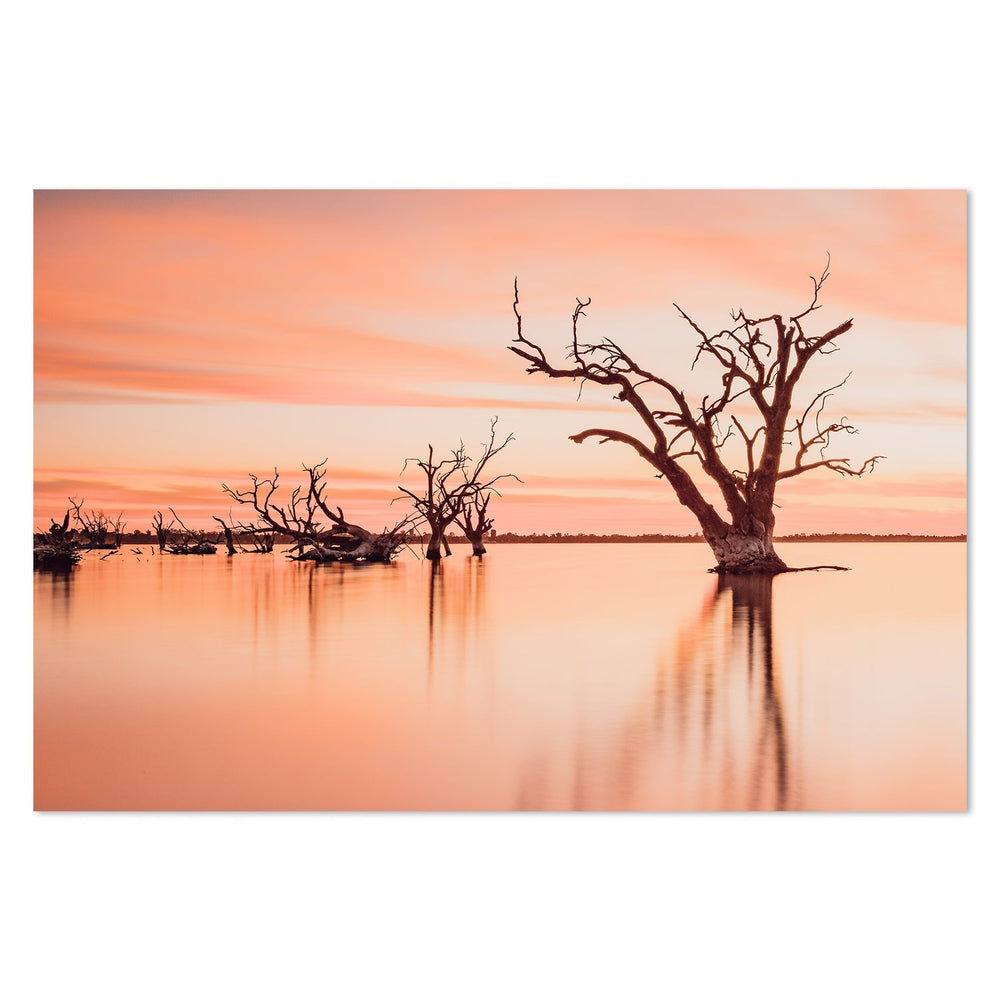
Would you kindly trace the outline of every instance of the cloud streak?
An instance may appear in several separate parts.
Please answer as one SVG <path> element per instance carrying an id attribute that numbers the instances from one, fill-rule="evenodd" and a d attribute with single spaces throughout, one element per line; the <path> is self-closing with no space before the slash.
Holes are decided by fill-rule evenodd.
<path id="1" fill-rule="evenodd" d="M 379 456 L 410 454 L 428 440 L 476 439 L 465 410 L 499 414 L 518 439 L 520 471 L 546 473 L 532 495 L 549 494 L 583 524 L 587 516 L 573 491 L 635 497 L 662 486 L 638 473 L 632 486 L 613 450 L 592 448 L 567 458 L 565 438 L 615 411 L 627 429 L 631 416 L 611 399 L 525 376 L 522 363 L 505 351 L 513 332 L 512 281 L 518 275 L 526 326 L 555 358 L 565 350 L 575 296 L 593 296 L 585 335 L 618 337 L 652 368 L 693 380 L 692 399 L 715 373 L 691 366 L 695 344 L 673 301 L 714 329 L 726 324 L 732 305 L 760 314 L 806 307 L 828 249 L 834 262 L 817 323 L 858 317 L 850 349 L 836 359 L 855 373 L 841 404 L 850 419 L 891 439 L 898 451 L 958 483 L 965 458 L 954 447 L 966 410 L 959 392 L 965 371 L 965 196 L 963 192 L 875 191 L 504 191 L 37 192 L 34 241 L 36 452 L 49 467 L 70 467 L 83 449 L 99 470 L 127 466 L 122 456 L 147 455 L 158 480 L 80 473 L 112 501 L 149 505 L 157 488 L 174 500 L 190 484 L 203 510 L 212 500 L 205 484 L 156 466 L 160 440 L 189 467 L 217 460 L 223 446 L 262 462 L 328 439 L 283 423 L 283 413 L 310 406 L 330 412 L 331 461 L 348 470 Z M 924 518 L 929 486 L 899 481 L 896 487 L 916 518 Z M 39 476 L 38 495 L 56 504 L 55 478 Z M 571 485 L 554 472 L 570 466 L 594 470 Z M 882 494 L 842 490 L 845 506 Z M 345 477 L 343 485 L 378 491 L 380 486 Z M 809 507 L 811 488 L 787 494 Z M 241 412 L 240 421 L 219 416 L 222 406 Z M 356 493 L 358 502 L 376 503 L 378 496 Z M 957 501 L 957 486 L 936 499 Z"/>

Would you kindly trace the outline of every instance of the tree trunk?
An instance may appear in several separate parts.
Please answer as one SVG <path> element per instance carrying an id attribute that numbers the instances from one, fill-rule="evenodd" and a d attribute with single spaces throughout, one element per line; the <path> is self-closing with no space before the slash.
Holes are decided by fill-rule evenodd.
<path id="1" fill-rule="evenodd" d="M 486 548 L 483 541 L 483 532 L 479 532 L 472 530 L 464 529 L 466 535 L 472 546 L 472 551 L 473 555 L 480 556 L 486 554 Z"/>
<path id="2" fill-rule="evenodd" d="M 432 526 L 425 553 L 425 557 L 430 560 L 440 560 L 442 557 L 443 532 L 433 527 Z"/>
<path id="3" fill-rule="evenodd" d="M 233 532 L 230 526 L 225 523 L 220 517 L 213 517 L 219 523 L 222 528 L 227 548 L 227 553 L 230 557 L 238 553 L 235 546 Z"/>
<path id="4" fill-rule="evenodd" d="M 724 535 L 705 532 L 706 539 L 712 548 L 718 563 L 712 572 L 739 574 L 759 573 L 772 575 L 784 572 L 789 568 L 774 552 L 772 538 L 772 529 L 757 521 L 745 526 L 729 526 Z"/>

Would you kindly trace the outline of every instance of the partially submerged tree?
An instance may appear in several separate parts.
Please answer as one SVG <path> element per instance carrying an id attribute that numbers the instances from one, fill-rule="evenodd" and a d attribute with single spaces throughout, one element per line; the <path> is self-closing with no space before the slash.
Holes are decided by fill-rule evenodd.
<path id="1" fill-rule="evenodd" d="M 89 548 L 97 548 L 116 547 L 120 544 L 120 540 L 125 524 L 123 514 L 119 514 L 117 518 L 113 519 L 102 510 L 88 510 L 83 508 L 84 499 L 78 502 L 71 496 L 69 500 L 74 513 L 74 518 L 79 526 Z M 114 541 L 109 544 L 108 539 L 109 534 L 114 535 Z"/>
<path id="2" fill-rule="evenodd" d="M 264 554 L 273 552 L 276 532 L 267 524 L 238 521 L 234 520 L 231 513 L 228 521 L 218 516 L 212 517 L 220 526 L 227 545 L 227 553 L 232 556 L 238 552 Z"/>
<path id="3" fill-rule="evenodd" d="M 411 458 L 405 459 L 404 468 L 411 462 L 415 463 L 423 473 L 426 484 L 421 493 L 402 486 L 397 487 L 411 499 L 419 521 L 426 523 L 429 535 L 425 551 L 426 558 L 433 561 L 442 559 L 442 548 L 445 556 L 452 554 L 446 533 L 448 528 L 459 517 L 460 505 L 453 491 L 461 489 L 463 485 L 458 475 L 463 460 L 456 451 L 450 457 L 435 462 L 433 445 L 428 445 L 428 456 L 426 460 Z M 451 483 L 453 476 L 457 482 L 453 489 Z"/>
<path id="4" fill-rule="evenodd" d="M 233 527 L 217 515 L 212 518 L 220 524 L 227 547 L 227 555 L 231 556 L 237 554 L 237 550 L 234 539 Z"/>
<path id="5" fill-rule="evenodd" d="M 116 518 L 111 524 L 111 530 L 114 536 L 114 545 L 120 548 L 127 523 L 122 512 Z"/>
<path id="6" fill-rule="evenodd" d="M 819 306 L 819 293 L 829 274 L 829 262 L 819 279 L 813 278 L 813 301 L 797 315 L 749 318 L 742 309 L 732 312 L 733 326 L 711 335 L 674 304 L 697 338 L 693 367 L 704 355 L 718 366 L 721 386 L 714 394 L 690 401 L 676 382 L 646 369 L 612 339 L 584 343 L 578 336 L 578 322 L 591 300 L 578 301 L 572 316 L 572 337 L 566 365 L 551 364 L 540 346 L 523 336 L 516 279 L 513 306 L 518 328 L 510 350 L 530 363 L 527 372 L 590 383 L 615 389 L 614 398 L 630 406 L 644 427 L 643 438 L 611 428 L 590 428 L 570 437 L 576 444 L 595 437 L 602 443 L 613 441 L 631 446 L 672 487 L 680 503 L 692 511 L 718 562 L 715 572 L 776 574 L 789 569 L 773 550 L 775 493 L 779 482 L 814 470 L 827 469 L 849 477 L 871 472 L 880 456 L 873 456 L 854 469 L 848 459 L 826 457 L 835 435 L 857 433 L 849 422 L 821 417 L 827 400 L 846 380 L 816 393 L 798 414 L 793 416 L 793 396 L 810 362 L 837 349 L 836 340 L 851 329 L 854 320 L 847 320 L 819 333 L 806 330 Z M 717 512 L 681 462 L 688 459 L 695 461 L 719 489 L 729 517 Z M 735 401 L 746 400 L 755 412 L 754 424 L 732 412 Z M 730 438 L 739 446 L 739 465 L 722 452 Z"/>
<path id="7" fill-rule="evenodd" d="M 492 497 L 500 495 L 495 483 L 508 478 L 521 481 L 514 473 L 502 474 L 487 480 L 483 480 L 485 464 L 513 440 L 513 434 L 508 434 L 502 443 L 496 444 L 496 430 L 497 418 L 492 419 L 489 440 L 484 443 L 481 457 L 473 467 L 463 467 L 463 477 L 468 487 L 463 497 L 457 523 L 472 545 L 474 555 L 482 555 L 486 552 L 484 537 L 494 524 L 494 518 L 488 515 L 488 507 Z"/>
<path id="8" fill-rule="evenodd" d="M 173 508 L 168 508 L 179 526 L 180 540 L 168 544 L 168 550 L 171 554 L 186 555 L 205 555 L 214 554 L 217 550 L 216 542 L 204 531 L 189 529 Z"/>
<path id="9" fill-rule="evenodd" d="M 414 508 L 430 532 L 424 555 L 431 560 L 438 560 L 451 553 L 447 537 L 447 529 L 456 522 L 473 546 L 473 554 L 485 554 L 484 536 L 494 522 L 486 515 L 490 498 L 498 493 L 496 485 L 502 479 L 518 477 L 508 472 L 485 480 L 484 473 L 487 463 L 514 439 L 511 433 L 499 444 L 496 440 L 497 417 L 492 420 L 489 440 L 484 443 L 481 456 L 474 462 L 463 442 L 446 458 L 435 461 L 433 445 L 428 445 L 428 456 L 426 460 L 407 458 L 403 468 L 413 461 L 423 473 L 424 485 L 421 491 L 400 486 L 400 491 L 411 499 Z"/>
<path id="10" fill-rule="evenodd" d="M 171 529 L 175 523 L 172 518 L 168 525 L 164 523 L 164 515 L 158 510 L 153 517 L 152 526 L 156 536 L 160 553 L 163 552 L 169 541 Z"/>
<path id="11" fill-rule="evenodd" d="M 276 534 L 270 527 L 252 524 L 242 524 L 241 529 L 240 546 L 243 551 L 250 551 L 264 554 L 273 552 Z M 248 543 L 251 548 L 247 549 L 243 543 Z"/>
<path id="12" fill-rule="evenodd" d="M 416 521 L 415 515 L 410 515 L 380 532 L 373 532 L 347 520 L 341 507 L 332 504 L 326 500 L 326 460 L 314 466 L 302 466 L 308 477 L 307 486 L 296 486 L 284 506 L 277 501 L 279 474 L 276 468 L 272 478 L 262 479 L 250 474 L 251 488 L 240 490 L 223 484 L 223 490 L 238 503 L 251 507 L 256 515 L 256 524 L 238 523 L 239 529 L 253 532 L 263 524 L 272 531 L 290 537 L 294 542 L 294 552 L 289 558 L 318 561 L 371 562 L 390 562 L 396 553 L 406 545 L 408 533 Z"/>
<path id="13" fill-rule="evenodd" d="M 487 509 L 493 492 L 485 490 L 477 490 L 466 501 L 457 520 L 459 526 L 472 545 L 473 555 L 481 556 L 486 553 L 484 538 L 486 534 L 494 525 L 494 518 L 487 516 Z"/>
<path id="14" fill-rule="evenodd" d="M 35 570 L 66 571 L 81 561 L 81 555 L 75 529 L 69 529 L 71 512 L 68 508 L 61 523 L 50 518 L 51 524 L 46 531 L 34 533 L 33 556 L 33 565 Z"/>

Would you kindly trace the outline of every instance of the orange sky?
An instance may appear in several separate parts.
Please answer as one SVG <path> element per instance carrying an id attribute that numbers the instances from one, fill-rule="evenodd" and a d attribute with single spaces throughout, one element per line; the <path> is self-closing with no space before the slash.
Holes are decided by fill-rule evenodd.
<path id="1" fill-rule="evenodd" d="M 302 463 L 329 459 L 331 488 L 352 518 L 377 527 L 402 515 L 401 502 L 390 508 L 405 458 L 485 440 L 492 415 L 516 438 L 494 467 L 521 476 L 495 505 L 500 531 L 696 532 L 694 521 L 629 448 L 567 441 L 568 435 L 596 425 L 635 429 L 635 419 L 606 393 L 525 374 L 522 361 L 504 349 L 512 336 L 511 283 L 517 274 L 525 333 L 559 358 L 577 296 L 593 298 L 581 331 L 589 337 L 611 336 L 653 368 L 698 388 L 711 373 L 707 366 L 690 373 L 694 343 L 673 302 L 706 327 L 721 328 L 733 306 L 754 314 L 802 312 L 829 251 L 833 261 L 816 322 L 831 326 L 853 316 L 855 324 L 838 353 L 821 360 L 803 396 L 853 375 L 828 406 L 861 428 L 835 450 L 860 460 L 877 453 L 888 456 L 872 476 L 848 480 L 826 471 L 794 479 L 778 494 L 777 531 L 964 532 L 966 413 L 966 195 L 960 191 L 510 191 L 44 192 L 35 197 L 35 525 L 63 513 L 68 495 L 127 518 L 130 528 L 148 529 L 153 512 L 171 506 L 194 527 L 230 512 L 220 487 L 278 467 L 290 484 Z"/>

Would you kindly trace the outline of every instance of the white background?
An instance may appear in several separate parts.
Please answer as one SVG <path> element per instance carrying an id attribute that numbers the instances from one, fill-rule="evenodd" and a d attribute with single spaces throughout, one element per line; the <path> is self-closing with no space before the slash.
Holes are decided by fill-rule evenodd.
<path id="1" fill-rule="evenodd" d="M 963 2 L 933 8 L 852 2 L 826 6 L 774 3 L 673 8 L 626 2 L 600 7 L 511 2 L 486 9 L 457 3 L 369 5 L 364 12 L 330 5 L 55 3 L 20 6 L 4 17 L 2 199 L 5 404 L 8 429 L 7 519 L 22 551 L 3 572 L 10 619 L 2 695 L 3 983 L 15 997 L 644 997 L 997 996 L 997 656 L 985 632 L 996 616 L 988 566 L 996 564 L 990 412 L 997 353 L 990 306 L 997 265 L 996 66 L 987 7 Z M 785 816 L 61 815 L 32 813 L 30 601 L 26 566 L 31 474 L 31 240 L 33 187 L 945 187 L 970 189 L 970 438 L 972 446 L 970 733 L 971 809 L 966 815 Z"/>

